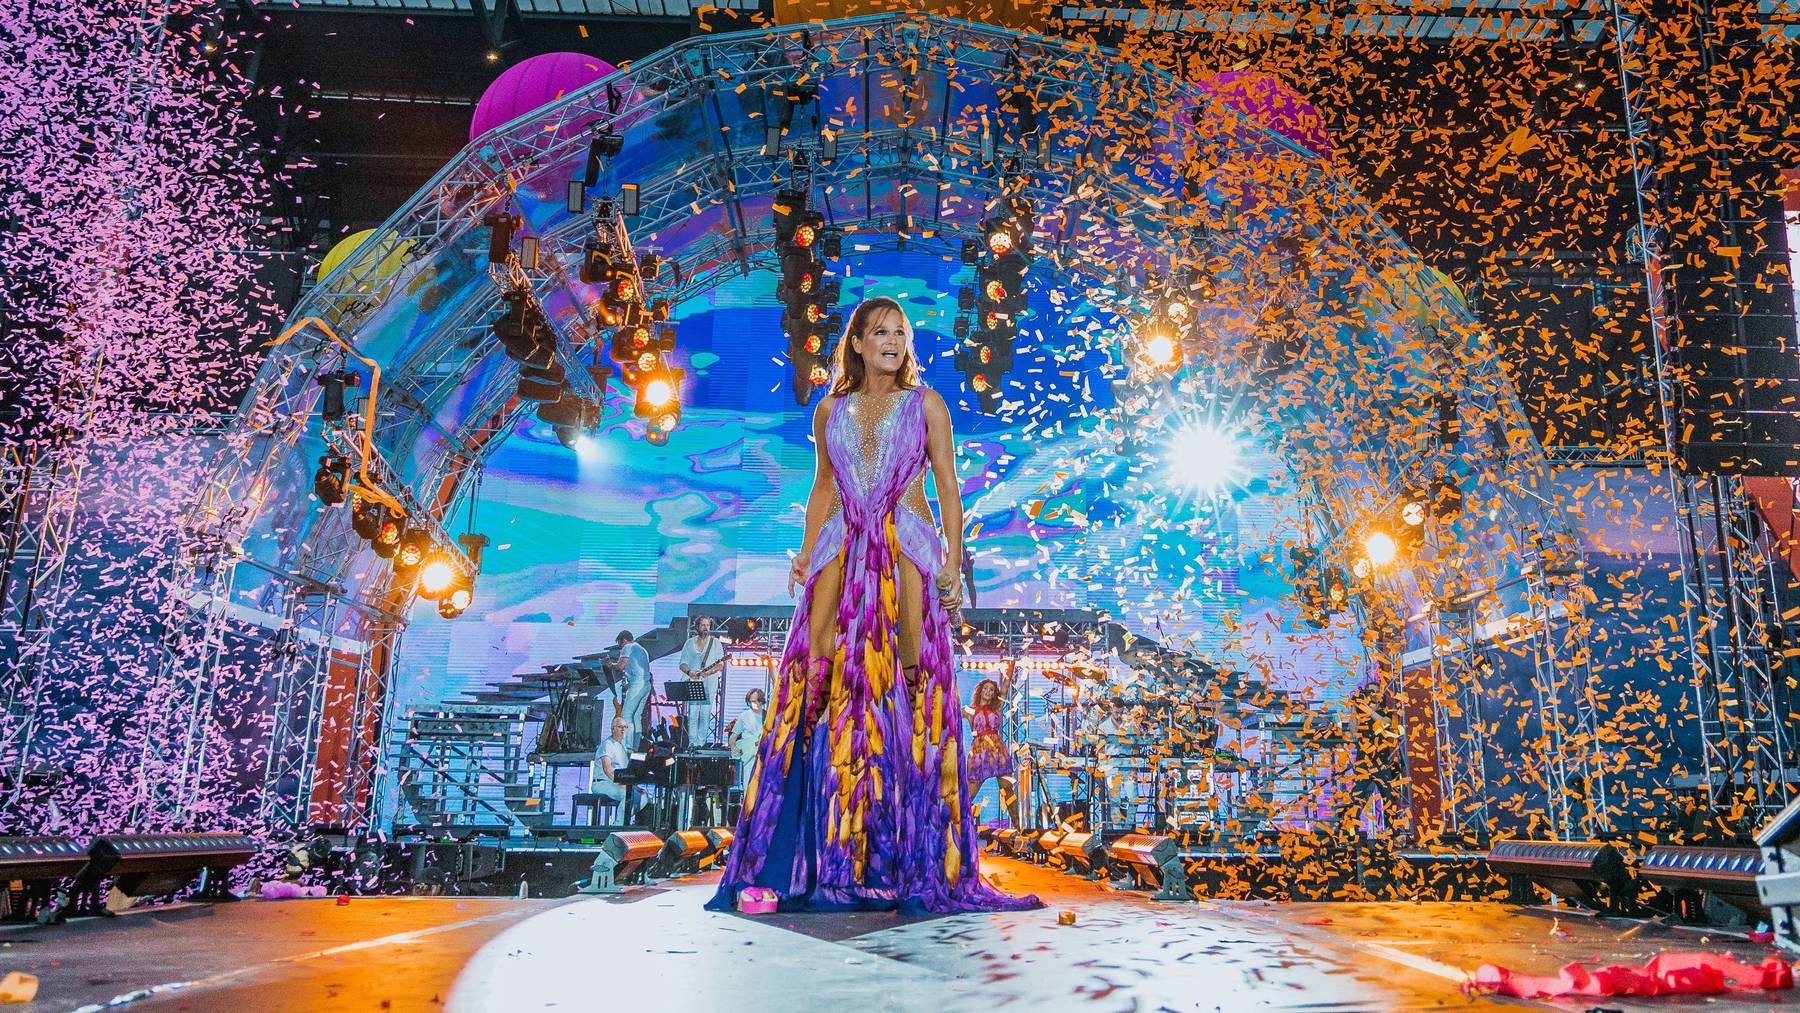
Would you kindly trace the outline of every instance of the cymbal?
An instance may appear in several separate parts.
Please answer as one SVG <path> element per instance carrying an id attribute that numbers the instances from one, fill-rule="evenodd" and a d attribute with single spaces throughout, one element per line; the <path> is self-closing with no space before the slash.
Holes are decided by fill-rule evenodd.
<path id="1" fill-rule="evenodd" d="M 1080 665 L 1070 665 L 1061 669 L 1045 669 L 1042 674 L 1049 680 L 1065 686 L 1072 686 L 1083 683 L 1103 683 L 1107 677 L 1105 671 L 1094 666 Z"/>

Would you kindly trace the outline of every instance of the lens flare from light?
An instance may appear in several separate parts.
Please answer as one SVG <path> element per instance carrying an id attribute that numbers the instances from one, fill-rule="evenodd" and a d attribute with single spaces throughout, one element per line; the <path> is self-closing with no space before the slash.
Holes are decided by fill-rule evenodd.
<path id="1" fill-rule="evenodd" d="M 455 572 L 448 561 L 434 556 L 421 570 L 419 578 L 419 589 L 428 597 L 436 597 L 449 588 L 455 576 Z"/>
<path id="2" fill-rule="evenodd" d="M 1152 334 L 1145 343 L 1144 347 L 1145 353 L 1151 362 L 1159 366 L 1166 366 L 1174 362 L 1177 351 L 1177 347 L 1173 339 L 1166 333 L 1158 332 Z"/>
<path id="3" fill-rule="evenodd" d="M 1364 540 L 1364 550 L 1370 562 L 1376 567 L 1382 567 L 1393 561 L 1396 555 L 1398 547 L 1393 537 L 1383 531 L 1377 530 L 1369 533 Z"/>
<path id="4" fill-rule="evenodd" d="M 666 380 L 659 378 L 650 381 L 644 389 L 644 398 L 647 404 L 654 408 L 659 408 L 666 405 L 673 399 L 674 393 L 671 384 Z"/>
<path id="5" fill-rule="evenodd" d="M 1165 454 L 1164 460 L 1173 480 L 1187 490 L 1204 495 L 1215 495 L 1226 491 L 1241 480 L 1243 461 L 1242 447 L 1236 434 L 1210 423 L 1196 422 L 1183 428 L 1175 434 Z"/>

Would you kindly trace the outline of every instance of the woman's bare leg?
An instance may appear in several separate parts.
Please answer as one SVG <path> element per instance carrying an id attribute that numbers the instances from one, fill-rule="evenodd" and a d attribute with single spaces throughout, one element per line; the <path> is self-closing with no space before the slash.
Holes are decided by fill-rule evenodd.
<path id="1" fill-rule="evenodd" d="M 842 587 L 842 554 L 832 559 L 818 574 L 814 583 L 808 620 L 809 636 L 809 656 L 814 659 L 833 656 L 837 627 L 837 616 Z"/>
<path id="2" fill-rule="evenodd" d="M 899 612 L 898 649 L 901 668 L 909 676 L 919 662 L 922 624 L 922 594 L 923 582 L 920 572 L 910 560 L 902 557 L 898 563 L 899 577 Z"/>

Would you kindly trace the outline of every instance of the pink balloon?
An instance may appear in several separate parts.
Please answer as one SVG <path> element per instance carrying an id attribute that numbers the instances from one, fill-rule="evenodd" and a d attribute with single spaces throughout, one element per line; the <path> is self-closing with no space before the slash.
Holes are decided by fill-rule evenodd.
<path id="1" fill-rule="evenodd" d="M 556 52 L 531 57 L 505 70 L 486 90 L 476 105 L 470 127 L 470 140 L 529 111 L 556 101 L 586 85 L 612 74 L 616 68 L 606 61 L 580 53 Z"/>
<path id="2" fill-rule="evenodd" d="M 1199 87 L 1215 96 L 1227 106 L 1262 126 L 1293 141 L 1302 147 L 1324 158 L 1330 158 L 1331 141 L 1318 109 L 1289 84 L 1278 77 L 1253 71 L 1230 71 L 1212 75 L 1199 82 Z"/>

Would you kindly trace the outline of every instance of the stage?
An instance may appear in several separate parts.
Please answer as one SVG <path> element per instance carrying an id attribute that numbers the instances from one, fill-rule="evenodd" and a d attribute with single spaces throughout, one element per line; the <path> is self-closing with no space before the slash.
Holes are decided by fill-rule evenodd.
<path id="1" fill-rule="evenodd" d="M 1049 906 L 1041 912 L 914 919 L 868 914 L 750 917 L 705 912 L 715 876 L 692 877 L 611 896 L 538 901 L 474 897 L 391 897 L 274 901 L 154 909 L 49 928 L 0 929 L 0 970 L 22 970 L 40 976 L 39 1001 L 20 1010 L 62 1011 L 127 1005 L 154 1009 L 283 1011 L 321 1009 L 504 1011 L 601 1008 L 838 1010 L 847 1003 L 878 1010 L 1097 1009 L 1388 1011 L 1487 1006 L 1575 1009 L 1769 1009 L 1768 999 L 1577 1000 L 1565 1004 L 1469 999 L 1458 990 L 1465 973 L 1486 961 L 1546 975 L 1571 960 L 1635 963 L 1667 950 L 1707 949 L 1755 962 L 1771 951 L 1733 935 L 1611 919 L 1563 916 L 1494 904 L 1206 902 L 1168 905 L 1007 859 L 984 858 L 984 868 L 1008 890 L 1038 892 Z M 1074 926 L 1057 924 L 1065 910 L 1076 915 Z"/>

